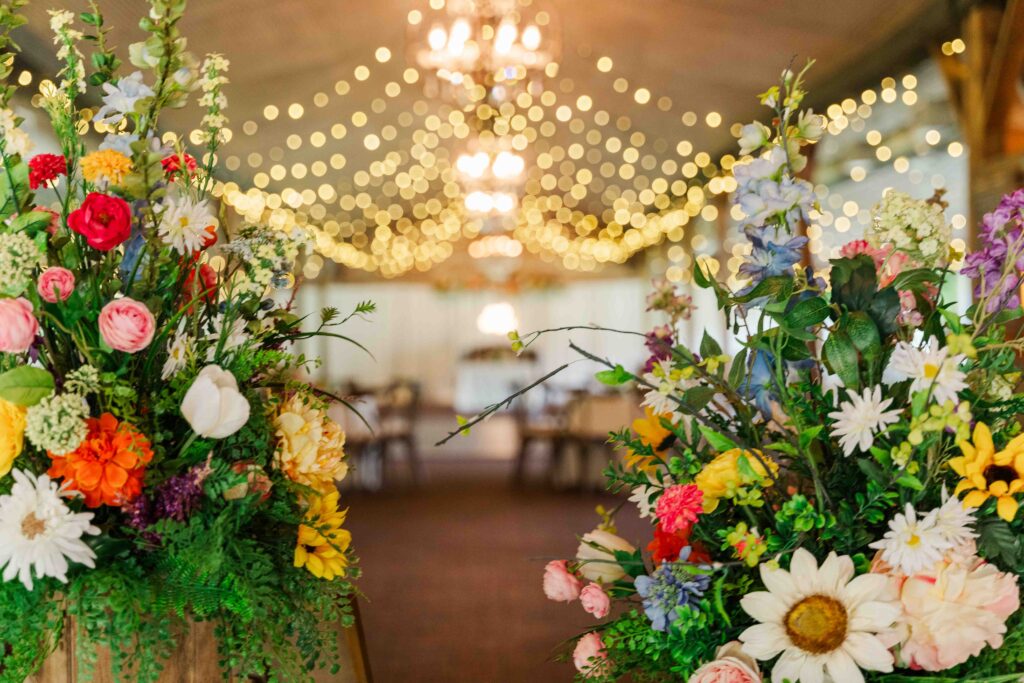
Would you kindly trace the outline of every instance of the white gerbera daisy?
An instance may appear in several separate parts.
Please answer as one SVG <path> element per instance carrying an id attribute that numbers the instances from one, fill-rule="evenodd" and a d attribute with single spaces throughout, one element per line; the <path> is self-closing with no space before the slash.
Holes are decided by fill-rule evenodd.
<path id="1" fill-rule="evenodd" d="M 949 541 L 952 546 L 957 547 L 972 542 L 977 536 L 972 527 L 975 522 L 974 513 L 976 509 L 967 507 L 955 496 L 950 496 L 944 487 L 942 493 L 942 505 L 933 511 L 935 515 L 935 526 L 944 537 Z"/>
<path id="2" fill-rule="evenodd" d="M 188 198 L 180 198 L 168 197 L 164 204 L 158 231 L 162 240 L 180 254 L 185 255 L 191 254 L 202 247 L 205 241 L 216 228 L 218 221 L 211 213 L 205 201 L 193 202 Z"/>
<path id="3" fill-rule="evenodd" d="M 958 368 L 965 358 L 962 354 L 950 355 L 947 347 L 940 348 L 936 337 L 932 336 L 925 348 L 919 348 L 908 342 L 902 341 L 897 343 L 883 377 L 887 384 L 912 379 L 911 392 L 930 391 L 932 397 L 939 405 L 949 401 L 958 403 L 958 392 L 966 388 L 965 374 Z"/>
<path id="4" fill-rule="evenodd" d="M 781 654 L 772 671 L 772 682 L 779 683 L 787 679 L 793 683 L 822 683 L 826 671 L 834 682 L 864 683 L 863 670 L 889 672 L 893 669 L 893 655 L 878 634 L 888 631 L 901 612 L 892 578 L 881 574 L 865 574 L 855 577 L 852 558 L 831 553 L 819 568 L 813 554 L 800 547 L 793 554 L 789 571 L 762 564 L 760 568 L 761 577 L 767 591 L 749 593 L 742 598 L 741 607 L 759 623 L 746 629 L 740 636 L 744 652 L 759 660 L 769 660 Z"/>
<path id="5" fill-rule="evenodd" d="M 677 397 L 685 388 L 682 384 L 679 372 L 674 370 L 670 360 L 662 360 L 655 365 L 652 371 L 644 374 L 643 378 L 652 388 L 645 393 L 642 406 L 650 407 L 655 414 L 670 415 L 673 423 L 679 419 Z"/>
<path id="6" fill-rule="evenodd" d="M 655 505 L 651 500 L 651 496 L 661 489 L 654 486 L 642 485 L 633 488 L 630 496 L 628 500 L 636 504 L 641 518 L 650 518 L 653 513 Z"/>
<path id="7" fill-rule="evenodd" d="M 931 511 L 920 518 L 912 504 L 906 503 L 904 514 L 897 514 L 889 521 L 889 529 L 882 539 L 870 544 L 869 547 L 881 550 L 881 559 L 897 571 L 908 576 L 934 567 L 954 545 L 936 525 L 936 510 Z"/>
<path id="8" fill-rule="evenodd" d="M 58 485 L 44 474 L 36 478 L 30 473 L 17 469 L 12 472 L 15 482 L 9 494 L 0 497 L 0 567 L 5 567 L 2 577 L 5 582 L 17 577 L 30 592 L 33 588 L 32 572 L 34 568 L 36 578 L 53 577 L 65 583 L 70 560 L 94 568 L 95 553 L 82 539 L 83 534 L 99 534 L 100 530 L 91 524 L 93 512 L 73 513 L 62 499 L 73 494 L 58 489 Z"/>
<path id="9" fill-rule="evenodd" d="M 885 411 L 892 402 L 892 398 L 882 399 L 880 386 L 875 386 L 873 390 L 866 387 L 862 394 L 850 393 L 850 400 L 841 403 L 837 411 L 828 414 L 836 421 L 831 433 L 833 437 L 838 437 L 840 445 L 848 457 L 856 450 L 867 451 L 873 444 L 874 436 L 888 425 L 899 421 L 900 409 Z"/>
<path id="10" fill-rule="evenodd" d="M 162 369 L 161 378 L 166 380 L 172 377 L 186 367 L 188 358 L 192 351 L 193 341 L 190 335 L 184 333 L 183 326 L 179 326 L 179 328 L 172 340 L 168 344 L 168 357 Z"/>

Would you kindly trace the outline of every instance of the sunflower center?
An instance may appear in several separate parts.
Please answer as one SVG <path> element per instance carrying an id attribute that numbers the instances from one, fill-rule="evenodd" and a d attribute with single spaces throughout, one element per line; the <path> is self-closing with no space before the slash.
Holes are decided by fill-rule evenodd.
<path id="1" fill-rule="evenodd" d="M 834 598 L 822 595 L 812 595 L 796 603 L 789 611 L 783 621 L 787 634 L 793 643 L 802 650 L 816 654 L 822 654 L 833 651 L 844 642 L 847 631 L 848 616 L 844 605 Z"/>
<path id="2" fill-rule="evenodd" d="M 22 534 L 27 540 L 32 540 L 43 533 L 46 529 L 46 522 L 39 519 L 34 513 L 30 513 L 22 519 L 21 530 Z"/>
<path id="3" fill-rule="evenodd" d="M 665 437 L 655 446 L 654 450 L 659 452 L 667 450 L 674 442 L 676 439 L 676 434 L 670 434 Z"/>
<path id="4" fill-rule="evenodd" d="M 1017 472 L 1013 467 L 1004 465 L 990 465 L 983 471 L 987 486 L 991 486 L 994 482 L 1002 482 L 1009 484 L 1018 478 Z"/>

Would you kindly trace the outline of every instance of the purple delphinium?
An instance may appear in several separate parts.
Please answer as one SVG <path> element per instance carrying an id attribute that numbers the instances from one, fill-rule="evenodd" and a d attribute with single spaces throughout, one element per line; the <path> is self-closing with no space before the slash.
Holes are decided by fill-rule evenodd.
<path id="1" fill-rule="evenodd" d="M 751 228 L 746 230 L 746 234 L 752 246 L 752 251 L 748 258 L 739 268 L 739 274 L 751 280 L 750 288 L 769 277 L 792 274 L 792 267 L 801 260 L 808 238 L 803 236 L 790 237 L 774 226 L 765 226 L 760 228 Z"/>
<path id="2" fill-rule="evenodd" d="M 645 346 L 651 354 L 644 367 L 644 373 L 652 372 L 655 365 L 660 361 L 671 358 L 674 341 L 674 336 L 672 328 L 666 324 L 656 327 L 646 334 Z"/>
<path id="3" fill-rule="evenodd" d="M 960 274 L 980 280 L 975 287 L 975 296 L 988 298 L 986 310 L 990 313 L 1006 308 L 1018 308 L 1021 304 L 1018 287 L 1022 279 L 1013 272 L 1003 279 L 1003 273 L 1008 258 L 1016 258 L 1015 270 L 1024 271 L 1024 242 L 1022 238 L 1022 219 L 1024 215 L 1024 189 L 1018 189 L 1002 198 L 996 209 L 983 217 L 979 230 L 980 249 L 967 255 Z"/>
<path id="4" fill-rule="evenodd" d="M 696 604 L 710 585 L 711 578 L 706 567 L 687 564 L 691 548 L 687 547 L 682 550 L 678 562 L 664 562 L 649 576 L 640 576 L 635 579 L 635 586 L 641 598 L 646 616 L 650 619 L 652 628 L 659 631 L 667 631 L 669 627 L 677 618 L 677 608 L 688 606 L 697 610 Z"/>
<path id="5" fill-rule="evenodd" d="M 171 477 L 158 488 L 155 498 L 154 509 L 154 514 L 157 519 L 170 519 L 180 522 L 186 521 L 199 505 L 203 494 L 203 488 L 202 483 L 205 477 L 199 468 L 193 468 L 187 472 Z"/>

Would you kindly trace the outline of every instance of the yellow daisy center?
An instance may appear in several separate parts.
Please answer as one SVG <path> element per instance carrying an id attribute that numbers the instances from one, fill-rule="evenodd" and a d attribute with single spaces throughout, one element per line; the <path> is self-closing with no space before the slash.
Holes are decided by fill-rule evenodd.
<path id="1" fill-rule="evenodd" d="M 921 541 L 921 539 L 919 535 L 913 532 L 908 539 L 906 545 L 910 547 L 915 547 L 919 545 Z"/>
<path id="2" fill-rule="evenodd" d="M 783 621 L 787 634 L 792 642 L 800 649 L 815 654 L 822 654 L 833 651 L 844 642 L 847 632 L 848 614 L 843 604 L 834 598 L 822 595 L 813 595 L 803 599 L 795 604 L 786 615 Z"/>
<path id="3" fill-rule="evenodd" d="M 22 519 L 21 530 L 22 534 L 26 539 L 31 540 L 40 535 L 46 530 L 46 522 L 40 519 L 34 513 L 30 513 Z"/>
<path id="4" fill-rule="evenodd" d="M 924 374 L 925 379 L 933 379 L 939 374 L 940 366 L 930 363 L 925 363 L 923 368 Z"/>

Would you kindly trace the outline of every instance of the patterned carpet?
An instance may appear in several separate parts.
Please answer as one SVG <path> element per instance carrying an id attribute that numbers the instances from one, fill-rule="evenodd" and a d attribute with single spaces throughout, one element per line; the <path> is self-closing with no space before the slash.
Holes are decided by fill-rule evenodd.
<path id="1" fill-rule="evenodd" d="M 573 665 L 552 660 L 560 643 L 595 622 L 579 606 L 548 602 L 541 591 L 542 570 L 546 560 L 569 557 L 575 552 L 575 537 L 596 525 L 595 505 L 613 505 L 618 501 L 608 495 L 547 492 L 535 485 L 516 490 L 509 485 L 510 461 L 448 460 L 427 464 L 428 481 L 416 490 L 397 482 L 382 493 L 349 493 L 350 526 L 365 575 L 359 585 L 368 598 L 360 605 L 375 683 L 528 683 L 567 682 L 573 680 Z M 619 532 L 637 544 L 643 538 L 642 521 L 622 513 Z"/>

